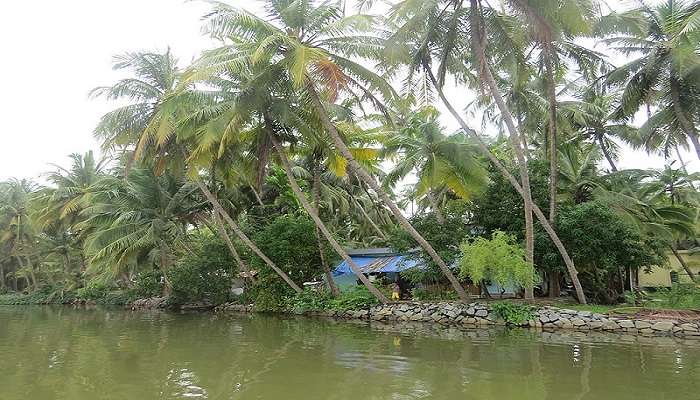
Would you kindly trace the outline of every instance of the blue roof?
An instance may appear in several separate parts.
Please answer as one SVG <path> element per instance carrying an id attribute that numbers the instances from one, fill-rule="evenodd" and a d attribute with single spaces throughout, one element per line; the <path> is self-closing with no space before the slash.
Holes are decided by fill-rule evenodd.
<path id="1" fill-rule="evenodd" d="M 351 255 L 351 259 L 360 269 L 365 274 L 381 272 L 399 272 L 416 267 L 423 267 L 419 260 L 409 255 L 399 254 L 394 255 L 379 256 L 359 255 Z M 346 261 L 342 261 L 333 271 L 334 276 L 353 273 Z"/>

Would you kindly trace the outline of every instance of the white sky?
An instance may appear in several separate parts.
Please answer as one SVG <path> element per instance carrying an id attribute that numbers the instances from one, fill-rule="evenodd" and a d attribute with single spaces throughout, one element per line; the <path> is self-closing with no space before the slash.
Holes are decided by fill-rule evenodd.
<path id="1" fill-rule="evenodd" d="M 101 99 L 88 99 L 88 91 L 97 86 L 111 84 L 120 77 L 111 68 L 112 55 L 129 51 L 162 50 L 169 46 L 183 64 L 196 57 L 201 50 L 210 47 L 210 41 L 200 34 L 201 16 L 209 9 L 205 3 L 179 0 L 38 0 L 32 1 L 4 0 L 0 14 L 0 76 L 3 80 L 0 89 L 0 181 L 10 177 L 35 178 L 51 169 L 50 163 L 66 165 L 68 154 L 99 148 L 92 136 L 92 131 L 101 115 L 115 106 Z M 618 165 L 623 168 L 663 167 L 663 159 L 640 152 L 625 150 Z M 684 152 L 684 158 L 690 170 L 700 170 L 700 163 L 691 152 Z M 467 100 L 457 89 L 447 92 L 452 96 L 465 99 L 454 103 L 462 107 Z M 450 130 L 457 127 L 450 116 L 444 113 L 443 122 Z M 252 0 L 235 0 L 231 3 L 251 5 Z"/>

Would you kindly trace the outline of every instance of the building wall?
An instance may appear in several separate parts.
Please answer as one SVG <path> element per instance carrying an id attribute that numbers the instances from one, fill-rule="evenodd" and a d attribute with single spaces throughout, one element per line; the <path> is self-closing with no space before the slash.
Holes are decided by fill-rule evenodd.
<path id="1" fill-rule="evenodd" d="M 681 283 L 693 283 L 674 255 L 670 253 L 669 258 L 669 265 L 663 267 L 653 266 L 649 273 L 642 270 L 639 271 L 639 287 L 670 287 L 672 284 L 671 273 L 674 272 L 678 274 L 678 281 Z M 690 268 L 694 273 L 700 276 L 700 253 L 691 254 L 687 251 L 680 250 L 679 252 Z"/>

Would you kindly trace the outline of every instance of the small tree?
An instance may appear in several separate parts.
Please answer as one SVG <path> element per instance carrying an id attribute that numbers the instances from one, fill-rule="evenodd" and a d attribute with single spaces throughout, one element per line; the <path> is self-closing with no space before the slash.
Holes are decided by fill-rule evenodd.
<path id="1" fill-rule="evenodd" d="M 535 272 L 533 266 L 526 261 L 525 252 L 517 243 L 516 238 L 501 231 L 495 231 L 490 240 L 482 237 L 476 239 L 472 242 L 464 241 L 460 247 L 462 255 L 460 262 L 460 276 L 470 278 L 474 283 L 489 280 L 498 284 L 503 287 L 509 284 L 515 284 L 525 287 L 533 284 Z"/>

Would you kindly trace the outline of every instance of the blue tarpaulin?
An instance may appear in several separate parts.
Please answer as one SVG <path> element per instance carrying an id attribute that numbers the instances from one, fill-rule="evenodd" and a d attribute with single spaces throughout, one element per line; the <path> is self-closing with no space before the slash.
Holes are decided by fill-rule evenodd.
<path id="1" fill-rule="evenodd" d="M 419 265 L 419 261 L 410 256 L 404 255 L 378 256 L 357 255 L 359 256 L 350 255 L 353 262 L 360 268 L 362 272 L 366 274 L 384 272 L 382 273 L 399 272 L 415 267 Z M 346 261 L 342 261 L 333 272 L 334 276 L 353 273 Z"/>

